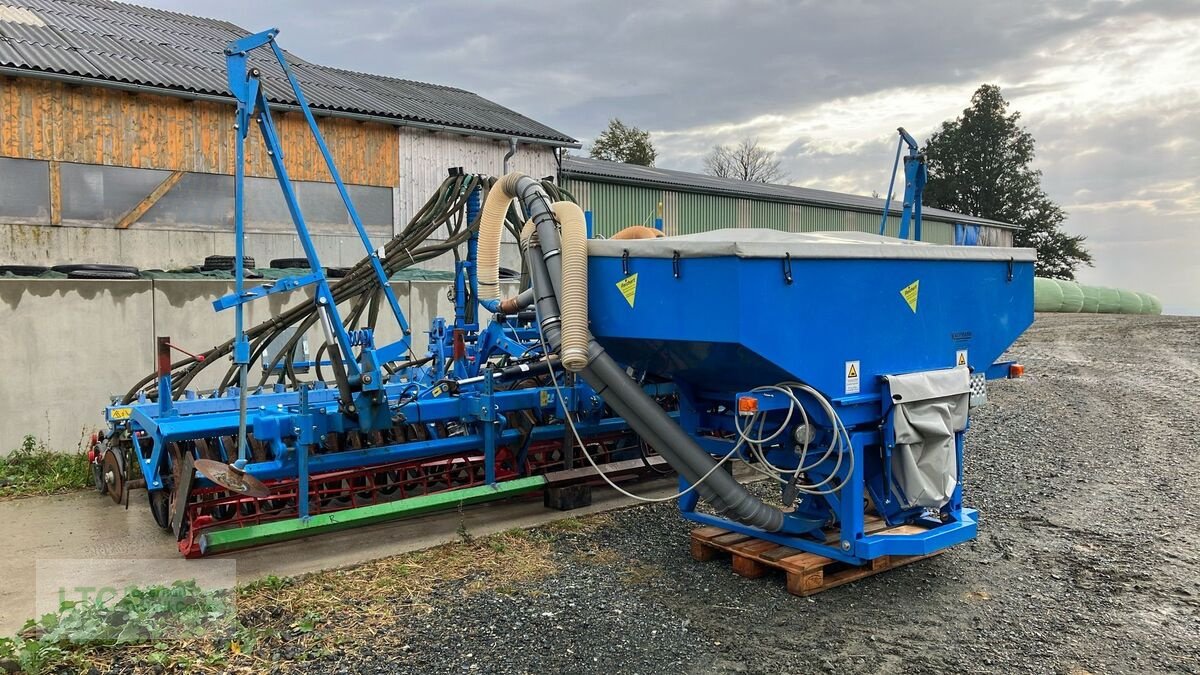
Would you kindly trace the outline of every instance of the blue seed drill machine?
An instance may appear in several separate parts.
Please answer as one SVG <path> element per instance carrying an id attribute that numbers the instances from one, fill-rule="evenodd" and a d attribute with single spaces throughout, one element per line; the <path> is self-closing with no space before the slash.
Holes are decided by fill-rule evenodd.
<path id="1" fill-rule="evenodd" d="M 977 514 L 963 503 L 963 454 L 970 409 L 986 400 L 986 379 L 1019 376 L 1020 365 L 995 362 L 1033 319 L 1032 250 L 935 245 L 863 233 L 791 233 L 746 228 L 643 240 L 588 240 L 581 208 L 555 184 L 514 173 L 500 179 L 455 171 L 404 231 L 378 249 L 367 237 L 272 30 L 236 41 L 227 49 L 230 86 L 238 101 L 238 158 L 251 122 L 259 126 L 313 273 L 247 288 L 238 269 L 235 292 L 214 305 L 235 314 L 235 338 L 207 352 L 172 363 L 168 338 L 159 338 L 159 369 L 107 408 L 108 428 L 96 445 L 98 486 L 126 503 L 130 487 L 145 484 L 154 520 L 175 533 L 186 556 L 214 553 L 545 489 L 562 474 L 611 482 L 634 467 L 677 471 L 682 513 L 690 520 L 784 550 L 858 566 L 890 556 L 923 556 L 975 537 Z M 298 99 L 368 255 L 343 278 L 332 282 L 324 274 L 286 172 L 257 69 L 248 66 L 248 53 L 260 47 L 273 52 Z M 398 269 L 450 252 L 456 253 L 455 317 L 433 320 L 429 353 L 412 354 L 409 326 L 387 281 Z M 503 230 L 518 232 L 527 282 L 520 293 L 502 299 L 497 266 Z M 266 295 L 304 291 L 310 301 L 247 330 L 242 326 L 242 306 Z M 735 459 L 778 484 L 779 499 L 763 501 L 726 470 Z M 188 388 L 198 372 L 228 354 L 234 363 L 215 392 L 196 393 Z M 296 348 L 302 334 L 319 325 L 326 344 L 311 363 Z M 242 256 L 242 167 L 235 180 L 237 255 Z M 377 345 L 381 317 L 397 326 L 401 339 Z M 258 383 L 249 381 L 249 365 L 275 354 Z M 905 223 L 921 192 L 905 198 Z M 451 234 L 444 242 L 429 239 L 444 224 Z"/>

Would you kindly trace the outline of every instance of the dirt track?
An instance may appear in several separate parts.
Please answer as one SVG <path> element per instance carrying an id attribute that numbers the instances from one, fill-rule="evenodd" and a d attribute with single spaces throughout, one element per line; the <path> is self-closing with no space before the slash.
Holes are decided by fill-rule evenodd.
<path id="1" fill-rule="evenodd" d="M 341 655 L 305 666 L 314 672 L 570 672 L 574 673 L 781 672 L 1200 672 L 1200 330 L 1200 318 L 1044 315 L 1011 352 L 1029 368 L 1026 379 L 992 385 L 990 403 L 973 417 L 966 471 L 967 502 L 981 510 L 980 539 L 934 558 L 804 600 L 786 594 L 781 576 L 750 581 L 733 576 L 726 561 L 694 562 L 687 553 L 687 526 L 668 504 L 620 511 L 598 531 L 556 535 L 556 575 L 497 591 L 464 594 L 459 584 L 437 590 L 430 613 L 397 615 L 394 625 L 378 628 L 408 643 L 404 650 L 374 649 L 371 643 L 347 643 Z"/>

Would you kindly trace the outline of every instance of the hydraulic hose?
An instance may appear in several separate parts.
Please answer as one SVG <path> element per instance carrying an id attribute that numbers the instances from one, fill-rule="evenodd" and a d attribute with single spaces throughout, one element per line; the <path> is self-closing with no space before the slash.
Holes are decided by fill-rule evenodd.
<path id="1" fill-rule="evenodd" d="M 613 409 L 626 420 L 630 427 L 652 446 L 682 475 L 694 484 L 702 477 L 708 477 L 697 485 L 697 492 L 721 513 L 741 522 L 771 532 L 781 531 L 786 526 L 783 513 L 752 495 L 730 475 L 722 471 L 712 471 L 717 462 L 677 425 L 626 373 L 591 336 L 588 332 L 588 364 L 580 371 L 582 376 Z M 558 297 L 562 290 L 563 261 L 560 255 L 559 226 L 545 192 L 537 182 L 525 175 L 514 179 L 511 174 L 504 181 L 512 179 L 525 211 L 537 227 L 537 242 L 530 241 L 526 255 L 536 296 L 541 331 L 551 349 L 560 348 L 563 342 Z"/>

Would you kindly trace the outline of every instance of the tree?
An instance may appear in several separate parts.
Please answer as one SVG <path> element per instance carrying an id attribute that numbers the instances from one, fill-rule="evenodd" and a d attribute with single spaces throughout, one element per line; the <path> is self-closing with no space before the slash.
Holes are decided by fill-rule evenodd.
<path id="1" fill-rule="evenodd" d="M 757 139 L 746 138 L 735 145 L 715 145 L 704 160 L 705 170 L 709 175 L 726 178 L 733 178 L 746 181 L 766 183 L 777 182 L 786 179 L 786 174 L 781 168 L 775 153 L 760 146 Z"/>
<path id="2" fill-rule="evenodd" d="M 1038 249 L 1037 275 L 1072 280 L 1079 265 L 1092 265 L 1092 256 L 1083 245 L 1086 237 L 1068 234 L 1061 229 L 1066 213 L 1047 196 L 1041 186 L 1041 171 L 1031 168 L 1035 142 L 1031 134 L 1018 124 L 1020 112 L 1008 113 L 1008 104 L 997 85 L 983 84 L 972 95 L 971 104 L 957 119 L 944 122 L 939 131 L 932 135 L 924 147 L 930 177 L 925 189 L 925 201 L 930 206 L 1013 224 L 1023 227 L 1014 236 L 1014 245 Z"/>
<path id="3" fill-rule="evenodd" d="M 657 153 L 651 141 L 649 132 L 627 125 L 617 118 L 609 120 L 609 127 L 599 135 L 593 143 L 590 152 L 590 157 L 607 160 L 648 166 L 653 166 Z"/>

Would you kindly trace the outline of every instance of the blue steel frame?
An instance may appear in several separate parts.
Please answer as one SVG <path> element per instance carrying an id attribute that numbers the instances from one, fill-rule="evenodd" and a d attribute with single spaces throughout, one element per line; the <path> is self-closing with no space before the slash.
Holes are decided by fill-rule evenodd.
<path id="1" fill-rule="evenodd" d="M 486 483 L 496 483 L 496 450 L 519 442 L 562 439 L 567 431 L 561 423 L 535 427 L 528 437 L 505 423 L 504 412 L 538 409 L 561 418 L 568 410 L 585 436 L 627 430 L 624 420 L 603 416 L 603 402 L 583 380 L 563 388 L 533 388 L 497 391 L 486 363 L 497 355 L 527 356 L 541 349 L 535 329 L 495 319 L 480 333 L 478 320 L 468 320 L 467 298 L 477 298 L 476 237 L 469 238 L 467 259 L 457 264 L 455 313 L 452 330 L 441 317 L 433 320 L 430 332 L 434 368 L 410 368 L 387 381 L 381 369 L 382 363 L 400 361 L 410 353 L 410 327 L 388 283 L 382 264 L 382 248 L 374 249 L 299 87 L 276 41 L 276 28 L 233 41 L 226 50 L 230 87 L 237 101 L 235 200 L 235 234 L 238 260 L 243 256 L 245 140 L 251 120 L 257 123 L 312 273 L 245 290 L 242 265 L 235 265 L 235 292 L 214 302 L 214 310 L 235 309 L 235 363 L 249 366 L 249 348 L 243 325 L 243 305 L 259 298 L 311 286 L 331 343 L 349 371 L 349 381 L 363 392 L 355 397 L 359 415 L 345 415 L 345 392 L 317 381 L 291 391 L 282 384 L 245 392 L 249 410 L 245 427 L 271 449 L 272 460 L 245 464 L 246 472 L 265 481 L 297 477 L 300 483 L 299 517 L 308 517 L 307 486 L 311 474 L 431 458 L 474 450 L 484 454 Z M 283 161 L 283 154 L 257 70 L 247 66 L 250 51 L 268 45 L 288 79 L 404 337 L 376 351 L 370 332 L 346 331 Z M 148 456 L 137 453 L 149 492 L 163 490 L 168 443 L 240 434 L 240 390 L 235 387 L 206 396 L 188 390 L 178 402 L 166 395 L 151 403 L 143 393 L 133 405 L 113 404 L 105 409 L 110 427 L 152 441 Z M 388 428 L 398 421 L 409 424 L 466 423 L 469 434 L 309 456 L 308 450 L 327 433 Z M 452 393 L 441 377 L 446 358 L 454 358 L 450 371 L 454 379 L 483 375 L 483 379 Z M 246 460 L 245 443 L 239 439 L 239 448 L 217 447 L 224 461 Z M 477 189 L 468 197 L 467 216 L 470 223 L 480 212 L 481 192 Z M 170 372 L 160 375 L 158 392 L 172 392 Z M 666 395 L 674 389 L 668 385 L 648 385 L 650 395 Z M 457 333 L 467 351 L 456 359 L 452 347 Z M 197 477 L 197 486 L 211 486 L 207 479 Z"/>
<path id="2" fill-rule="evenodd" d="M 922 240 L 922 207 L 923 193 L 928 177 L 926 162 L 919 148 L 919 143 L 902 127 L 897 130 L 900 138 L 898 144 L 878 234 L 884 235 L 894 190 L 895 175 L 900 162 L 902 150 L 906 144 L 910 151 L 904 156 L 905 178 L 905 190 L 901 225 L 898 235 L 900 239 L 908 239 L 910 221 L 913 226 L 914 239 L 918 241 Z"/>
<path id="3" fill-rule="evenodd" d="M 949 501 L 934 518 L 920 508 L 906 509 L 894 498 L 889 455 L 895 444 L 893 425 L 894 410 L 886 393 L 836 398 L 831 401 L 849 429 L 848 439 L 854 456 L 853 468 L 844 462 L 838 470 L 835 482 L 846 481 L 841 491 L 822 497 L 806 509 L 802 501 L 785 519 L 787 523 L 781 533 L 769 532 L 697 510 L 698 494 L 691 491 L 680 500 L 681 514 L 690 521 L 719 527 L 858 566 L 881 556 L 925 555 L 976 538 L 978 511 L 962 506 L 962 473 L 965 430 L 955 435 L 957 483 Z M 728 410 L 737 410 L 737 400 L 748 396 L 758 398 L 762 395 L 744 391 L 730 398 L 696 393 L 680 386 L 681 402 L 680 422 L 695 436 L 703 429 L 730 430 L 728 419 L 713 418 L 694 412 L 713 402 L 722 401 Z M 866 532 L 864 499 L 868 496 L 889 525 L 908 523 L 926 528 L 924 532 L 900 535 Z M 799 459 L 786 442 L 766 454 L 773 464 L 796 466 Z M 702 437 L 712 454 L 722 456 L 730 451 L 733 443 Z M 826 515 L 831 513 L 840 533 L 837 541 L 827 541 L 823 527 Z M 823 441 L 833 432 L 828 419 L 809 414 Z M 809 472 L 810 479 L 823 479 L 832 471 L 832 460 L 826 460 Z M 1006 377 L 1008 362 L 985 370 L 989 378 Z M 802 460 L 808 465 L 824 451 L 815 447 Z M 681 491 L 691 486 L 686 479 L 680 478 Z M 770 409 L 760 405 L 759 411 Z"/>

